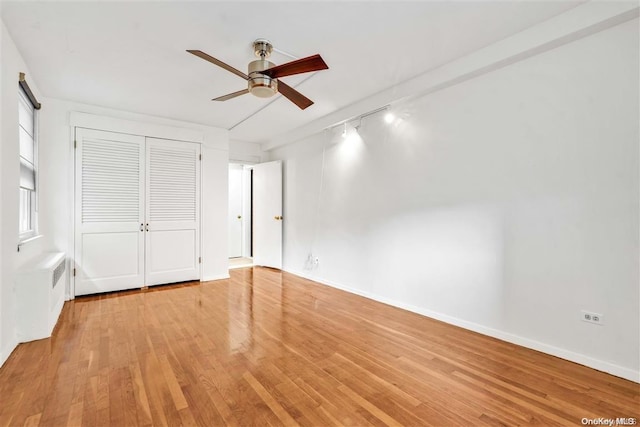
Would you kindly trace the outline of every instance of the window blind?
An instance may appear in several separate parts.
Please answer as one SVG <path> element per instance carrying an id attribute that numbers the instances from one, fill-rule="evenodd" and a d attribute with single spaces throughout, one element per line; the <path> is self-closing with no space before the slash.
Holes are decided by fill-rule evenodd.
<path id="1" fill-rule="evenodd" d="M 19 135 L 20 157 L 20 187 L 27 190 L 35 190 L 35 155 L 34 132 L 34 107 L 24 91 L 20 89 L 19 94 Z"/>

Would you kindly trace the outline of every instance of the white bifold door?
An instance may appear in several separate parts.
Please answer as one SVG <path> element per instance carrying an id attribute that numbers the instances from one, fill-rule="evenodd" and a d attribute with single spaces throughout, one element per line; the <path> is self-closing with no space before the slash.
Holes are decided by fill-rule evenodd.
<path id="1" fill-rule="evenodd" d="M 128 289 L 151 285 L 198 279 L 200 275 L 199 261 L 200 235 L 200 144 L 147 138 L 140 136 L 76 128 L 75 259 L 75 295 L 82 295 Z"/>
<path id="2" fill-rule="evenodd" d="M 145 281 L 147 285 L 151 285 L 198 279 L 200 276 L 199 261 L 200 235 L 199 231 L 200 215 L 200 144 L 147 138 L 146 146 L 147 160 L 147 174 L 146 187 L 147 191 L 146 216 L 146 270 Z"/>
<path id="3" fill-rule="evenodd" d="M 144 209 L 145 137 L 81 129 L 76 129 L 76 187 L 75 274 L 75 294 L 80 295 L 142 287 L 144 283 L 144 254 L 145 237 L 143 225 L 145 213 Z"/>

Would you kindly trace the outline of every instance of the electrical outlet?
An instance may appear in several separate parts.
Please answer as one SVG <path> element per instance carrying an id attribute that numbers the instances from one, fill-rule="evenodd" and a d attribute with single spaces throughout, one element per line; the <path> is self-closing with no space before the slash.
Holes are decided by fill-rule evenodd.
<path id="1" fill-rule="evenodd" d="M 581 313 L 581 320 L 586 322 L 595 324 L 599 325 L 603 325 L 604 323 L 604 316 L 601 314 L 582 310 Z"/>

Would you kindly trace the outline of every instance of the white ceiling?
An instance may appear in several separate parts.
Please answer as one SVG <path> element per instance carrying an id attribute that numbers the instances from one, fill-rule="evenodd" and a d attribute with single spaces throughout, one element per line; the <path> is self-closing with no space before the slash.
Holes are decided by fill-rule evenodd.
<path id="1" fill-rule="evenodd" d="M 29 67 L 37 84 L 44 96 L 231 129 L 231 139 L 260 143 L 285 133 L 373 94 L 527 28 L 573 7 L 581 2 L 550 1 L 454 2 L 450 1 L 308 2 L 56 2 L 20 2 L 2 1 L 2 18 Z M 267 38 L 279 49 L 301 57 L 320 53 L 330 67 L 327 71 L 282 79 L 316 102 L 304 112 L 280 95 L 266 100 L 247 95 L 225 102 L 211 102 L 211 98 L 245 88 L 247 83 L 239 77 L 187 53 L 185 49 L 200 49 L 243 71 L 253 58 L 251 43 L 255 38 Z M 275 52 L 270 59 L 277 64 L 292 60 Z"/>

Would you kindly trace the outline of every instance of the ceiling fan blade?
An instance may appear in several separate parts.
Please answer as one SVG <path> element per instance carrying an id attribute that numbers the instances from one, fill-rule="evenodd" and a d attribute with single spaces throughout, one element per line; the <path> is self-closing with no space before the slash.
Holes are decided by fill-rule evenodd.
<path id="1" fill-rule="evenodd" d="M 245 94 L 249 93 L 249 89 L 244 89 L 239 91 L 235 92 L 222 96 L 212 99 L 212 101 L 225 101 Z"/>
<path id="2" fill-rule="evenodd" d="M 273 78 L 276 78 L 315 71 L 323 70 L 329 68 L 319 54 L 296 60 L 270 68 L 260 72 Z"/>
<path id="3" fill-rule="evenodd" d="M 278 92 L 295 104 L 301 109 L 303 110 L 312 105 L 314 102 L 307 98 L 299 92 L 287 85 L 281 81 L 278 81 Z"/>
<path id="4" fill-rule="evenodd" d="M 233 67 L 205 53 L 199 50 L 186 50 L 190 53 L 201 58 L 233 73 L 246 80 L 249 79 L 248 75 Z"/>

